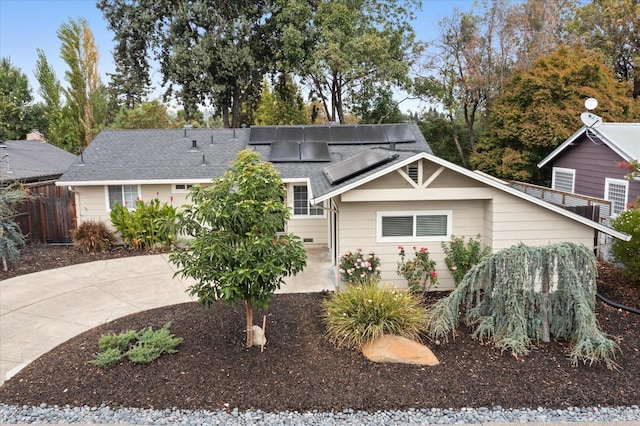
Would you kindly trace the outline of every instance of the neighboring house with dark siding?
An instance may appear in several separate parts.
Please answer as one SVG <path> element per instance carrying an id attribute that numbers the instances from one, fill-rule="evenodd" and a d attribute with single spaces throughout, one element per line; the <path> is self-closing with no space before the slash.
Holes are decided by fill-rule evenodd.
<path id="1" fill-rule="evenodd" d="M 617 166 L 620 161 L 640 160 L 640 123 L 602 123 L 590 128 L 584 126 L 554 150 L 538 164 L 539 168 L 552 166 L 552 189 L 593 197 L 601 198 L 611 201 L 614 216 L 627 208 L 628 204 L 636 201 L 640 194 L 640 179 L 629 180 L 625 179 L 626 171 Z"/>

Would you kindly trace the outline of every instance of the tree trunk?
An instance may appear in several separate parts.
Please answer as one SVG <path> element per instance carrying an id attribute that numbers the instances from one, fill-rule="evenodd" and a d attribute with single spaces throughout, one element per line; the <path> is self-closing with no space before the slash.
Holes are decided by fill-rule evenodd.
<path id="1" fill-rule="evenodd" d="M 253 323 L 253 308 L 251 304 L 248 300 L 245 300 L 246 322 L 246 331 L 247 335 L 246 346 L 249 347 L 253 346 L 253 329 L 252 331 Z"/>
<path id="2" fill-rule="evenodd" d="M 3 255 L 2 257 L 3 271 L 6 272 L 8 271 L 8 264 L 6 259 Z"/>
<path id="3" fill-rule="evenodd" d="M 549 315 L 548 310 L 549 288 L 549 275 L 548 268 L 545 267 L 543 271 L 542 278 L 542 304 L 541 308 L 542 324 L 542 336 L 541 338 L 543 342 L 548 343 L 550 342 Z"/>

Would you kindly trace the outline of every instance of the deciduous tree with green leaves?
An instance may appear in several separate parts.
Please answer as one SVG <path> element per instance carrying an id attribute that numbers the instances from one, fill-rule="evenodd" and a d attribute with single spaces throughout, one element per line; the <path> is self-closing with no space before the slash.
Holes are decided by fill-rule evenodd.
<path id="1" fill-rule="evenodd" d="M 285 190 L 278 173 L 271 163 L 262 161 L 256 152 L 249 150 L 242 150 L 223 177 L 214 179 L 211 186 L 206 187 L 194 186 L 189 194 L 192 204 L 186 205 L 178 220 L 180 232 L 191 238 L 188 250 L 174 249 L 170 254 L 170 258 L 179 268 L 176 274 L 197 280 L 188 290 L 207 308 L 220 299 L 232 304 L 244 301 L 246 313 L 247 346 L 253 346 L 253 312 L 255 308 L 262 309 L 267 307 L 269 299 L 282 284 L 284 276 L 295 275 L 306 266 L 307 256 L 300 238 L 292 234 L 280 234 L 290 216 L 290 210 L 283 202 Z"/>
<path id="2" fill-rule="evenodd" d="M 2 58 L 0 61 L 0 140 L 20 140 L 25 138 L 27 132 L 31 130 L 25 127 L 25 119 L 29 116 L 30 106 L 32 99 L 31 90 L 29 86 L 27 76 L 18 68 L 12 64 L 9 58 Z"/>
<path id="3" fill-rule="evenodd" d="M 518 71 L 506 86 L 504 92 L 494 103 L 489 118 L 489 124 L 470 160 L 472 166 L 497 177 L 542 183 L 546 177 L 541 175 L 536 165 L 557 146 L 582 126 L 580 115 L 584 110 L 584 99 L 591 97 L 597 98 L 599 106 L 596 112 L 606 121 L 637 121 L 640 116 L 640 105 L 629 96 L 630 87 L 628 83 L 618 81 L 611 70 L 606 67 L 601 56 L 577 46 L 561 46 L 556 52 L 537 61 L 530 71 Z"/>

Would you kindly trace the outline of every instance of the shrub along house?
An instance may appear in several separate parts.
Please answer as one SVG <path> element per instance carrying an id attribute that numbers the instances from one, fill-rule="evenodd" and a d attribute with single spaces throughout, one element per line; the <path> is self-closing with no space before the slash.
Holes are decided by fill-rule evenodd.
<path id="1" fill-rule="evenodd" d="M 116 201 L 134 207 L 136 199 L 148 200 L 156 198 L 179 207 L 186 202 L 190 185 L 208 185 L 213 177 L 221 176 L 239 151 L 246 148 L 254 149 L 277 168 L 286 187 L 286 202 L 293 211 L 286 230 L 302 238 L 307 246 L 326 247 L 335 266 L 341 254 L 351 250 L 373 251 L 381 258 L 383 281 L 401 286 L 407 283 L 396 274 L 398 245 L 427 247 L 436 261 L 442 289 L 453 288 L 453 280 L 446 268 L 440 243 L 453 236 L 473 236 L 480 234 L 483 243 L 497 250 L 519 243 L 542 245 L 564 241 L 571 241 L 593 247 L 594 228 L 622 239 L 628 236 L 518 191 L 491 177 L 464 169 L 433 155 L 426 141 L 414 123 L 389 125 L 277 126 L 228 129 L 107 130 L 97 137 L 78 160 L 64 173 L 57 185 L 70 186 L 76 194 L 78 223 L 90 220 L 109 222 L 109 212 Z"/>

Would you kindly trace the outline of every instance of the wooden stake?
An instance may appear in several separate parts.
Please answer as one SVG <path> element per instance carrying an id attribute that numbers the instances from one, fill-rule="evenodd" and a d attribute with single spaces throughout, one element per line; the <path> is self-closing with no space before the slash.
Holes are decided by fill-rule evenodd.
<path id="1" fill-rule="evenodd" d="M 261 353 L 263 352 L 264 348 L 264 343 L 266 340 L 266 315 L 264 315 L 263 318 L 263 327 L 262 325 L 263 338 L 261 342 Z"/>

